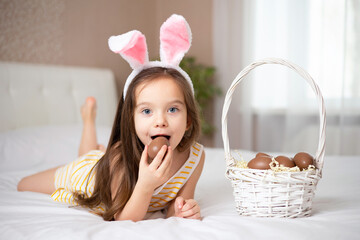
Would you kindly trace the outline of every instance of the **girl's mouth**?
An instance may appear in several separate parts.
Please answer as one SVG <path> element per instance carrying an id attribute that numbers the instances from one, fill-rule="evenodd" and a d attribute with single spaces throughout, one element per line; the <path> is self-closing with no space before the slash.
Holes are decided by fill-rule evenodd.
<path id="1" fill-rule="evenodd" d="M 155 136 L 151 136 L 152 141 L 153 140 L 158 137 L 164 137 L 168 139 L 169 140 L 170 140 L 170 136 L 168 135 L 153 135 Z"/>

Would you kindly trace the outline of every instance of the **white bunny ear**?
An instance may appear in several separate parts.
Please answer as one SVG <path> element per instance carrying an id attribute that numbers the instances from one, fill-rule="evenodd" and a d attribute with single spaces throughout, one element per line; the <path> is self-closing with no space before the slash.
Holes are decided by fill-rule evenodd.
<path id="1" fill-rule="evenodd" d="M 190 28 L 184 17 L 179 15 L 173 14 L 162 24 L 160 31 L 160 55 L 161 61 L 173 65 L 178 66 L 185 54 L 189 49 L 191 45 L 192 35 Z"/>
<path id="2" fill-rule="evenodd" d="M 109 38 L 108 43 L 109 47 L 113 52 L 118 53 L 129 63 L 132 69 L 136 69 L 141 67 L 149 62 L 148 58 L 148 54 L 145 36 L 141 32 L 134 30 L 118 36 L 113 36 Z"/>

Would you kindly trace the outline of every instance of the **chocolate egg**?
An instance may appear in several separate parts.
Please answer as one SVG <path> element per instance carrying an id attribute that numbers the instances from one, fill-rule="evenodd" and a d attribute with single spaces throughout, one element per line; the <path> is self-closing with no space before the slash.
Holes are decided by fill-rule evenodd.
<path id="1" fill-rule="evenodd" d="M 297 166 L 298 166 L 300 170 L 302 170 L 309 167 L 309 165 L 313 165 L 314 163 L 314 158 L 309 154 L 305 152 L 300 152 L 296 154 L 293 159 L 296 165 Z"/>
<path id="2" fill-rule="evenodd" d="M 265 153 L 261 152 L 260 152 L 256 154 L 256 157 L 262 156 L 271 157 L 271 156 Z"/>
<path id="3" fill-rule="evenodd" d="M 148 155 L 150 159 L 154 159 L 160 150 L 164 145 L 169 146 L 170 144 L 167 138 L 165 137 L 156 137 L 156 138 L 152 140 L 153 141 L 149 144 L 148 151 Z"/>
<path id="4" fill-rule="evenodd" d="M 290 167 L 295 167 L 295 163 L 289 158 L 285 156 L 278 156 L 274 159 L 279 163 L 279 166 L 283 167 L 287 167 L 292 168 Z"/>
<path id="5" fill-rule="evenodd" d="M 248 162 L 247 166 L 252 169 L 258 169 L 263 170 L 270 169 L 270 165 L 269 165 L 272 161 L 271 157 L 265 156 L 259 156 L 252 159 L 252 160 Z"/>

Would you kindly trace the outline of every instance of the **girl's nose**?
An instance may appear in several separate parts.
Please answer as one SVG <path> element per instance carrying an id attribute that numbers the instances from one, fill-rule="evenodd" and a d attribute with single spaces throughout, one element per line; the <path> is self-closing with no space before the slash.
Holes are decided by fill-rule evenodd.
<path id="1" fill-rule="evenodd" d="M 157 127 L 166 127 L 168 124 L 165 116 L 163 115 L 165 114 L 159 114 L 156 116 L 155 125 Z"/>

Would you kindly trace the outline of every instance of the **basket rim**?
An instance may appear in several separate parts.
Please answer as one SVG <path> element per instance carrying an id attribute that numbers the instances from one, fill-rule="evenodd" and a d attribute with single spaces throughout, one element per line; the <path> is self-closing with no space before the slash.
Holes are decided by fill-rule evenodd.
<path id="1" fill-rule="evenodd" d="M 275 172 L 271 170 L 247 169 L 235 167 L 228 167 L 225 174 L 225 177 L 232 182 L 235 183 L 240 181 L 241 183 L 247 182 L 252 184 L 264 186 L 264 184 L 279 185 L 277 186 L 286 184 L 288 188 L 290 186 L 300 185 L 317 184 L 322 177 L 322 173 L 319 169 L 315 169 L 310 171 L 305 171 L 291 172 L 287 171 Z"/>
<path id="2" fill-rule="evenodd" d="M 326 126 L 326 113 L 325 106 L 322 94 L 319 87 L 310 75 L 303 69 L 299 66 L 287 60 L 279 58 L 266 58 L 259 60 L 255 61 L 243 69 L 235 78 L 229 88 L 226 94 L 225 99 L 223 106 L 222 117 L 222 135 L 225 153 L 225 158 L 227 166 L 235 164 L 234 159 L 231 154 L 227 126 L 227 116 L 228 112 L 232 99 L 233 94 L 235 90 L 238 85 L 247 75 L 251 71 L 257 67 L 266 64 L 277 64 L 285 66 L 291 69 L 300 75 L 304 79 L 306 80 L 311 87 L 317 97 L 318 102 L 319 106 L 320 124 L 319 136 L 318 143 L 318 147 L 315 156 L 315 166 L 321 173 L 323 166 L 324 157 L 325 151 L 325 142 L 326 136 L 325 132 Z"/>

